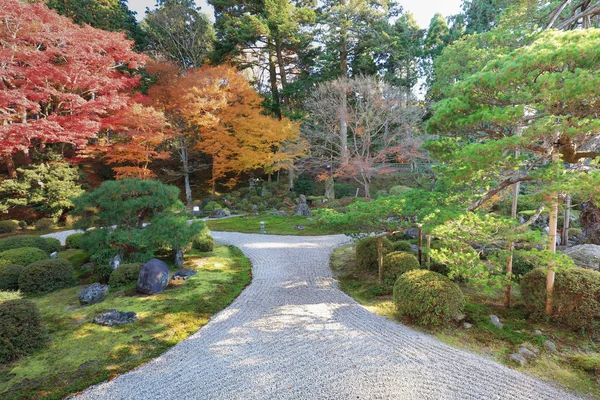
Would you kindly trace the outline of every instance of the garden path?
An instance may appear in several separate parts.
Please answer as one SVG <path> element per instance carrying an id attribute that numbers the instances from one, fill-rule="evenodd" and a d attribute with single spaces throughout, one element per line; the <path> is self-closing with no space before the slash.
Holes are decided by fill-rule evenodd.
<path id="1" fill-rule="evenodd" d="M 372 313 L 339 290 L 328 265 L 331 250 L 349 240 L 345 236 L 299 237 L 213 232 L 216 242 L 238 246 L 253 263 L 253 281 L 234 302 L 193 335 L 151 362 L 113 380 L 88 388 L 78 399 L 232 399 L 248 400 L 257 399 L 341 399 L 496 399 L 500 400 L 533 399 L 576 399 L 574 395 L 479 356 L 447 346 L 432 337 Z"/>

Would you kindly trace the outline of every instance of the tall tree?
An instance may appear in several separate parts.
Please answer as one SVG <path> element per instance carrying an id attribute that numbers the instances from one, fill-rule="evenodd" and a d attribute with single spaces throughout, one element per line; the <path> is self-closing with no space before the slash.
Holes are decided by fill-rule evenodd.
<path id="1" fill-rule="evenodd" d="M 508 0 L 465 0 L 462 4 L 462 9 L 465 18 L 466 32 L 467 34 L 480 33 L 488 31 L 497 25 L 497 19 L 502 12 L 511 2 Z"/>
<path id="2" fill-rule="evenodd" d="M 107 32 L 87 26 L 79 26 L 40 3 L 26 3 L 15 0 L 0 0 L 0 6 L 0 151 L 0 155 L 5 161 L 12 176 L 16 174 L 12 157 L 15 152 L 28 150 L 33 146 L 43 146 L 47 143 L 68 143 L 78 146 L 85 146 L 90 138 L 95 137 L 100 129 L 102 120 L 126 104 L 129 97 L 129 90 L 138 84 L 139 78 L 125 71 L 126 68 L 135 68 L 146 58 L 131 51 L 132 42 L 126 40 L 123 33 Z"/>

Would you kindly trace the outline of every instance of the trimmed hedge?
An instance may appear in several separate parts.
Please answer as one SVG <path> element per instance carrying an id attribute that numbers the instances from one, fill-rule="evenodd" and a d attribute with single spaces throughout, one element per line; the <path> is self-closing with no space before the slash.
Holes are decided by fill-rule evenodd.
<path id="1" fill-rule="evenodd" d="M 458 286 L 448 278 L 440 274 L 426 270 L 412 270 L 401 275 L 394 286 L 393 295 L 394 303 L 400 315 L 407 316 L 417 323 L 423 325 L 441 327 L 447 325 L 464 311 L 465 303 L 464 295 Z"/>
<path id="2" fill-rule="evenodd" d="M 383 283 L 393 286 L 399 276 L 409 271 L 422 268 L 421 267 L 417 259 L 414 255 L 404 252 L 396 251 L 386 255 L 383 260 Z"/>
<path id="3" fill-rule="evenodd" d="M 73 285 L 75 282 L 73 275 L 73 270 L 72 266 L 68 261 L 60 259 L 50 259 L 48 260 L 43 260 L 27 265 L 19 277 L 19 289 L 23 292 L 28 294 L 39 293 L 47 293 L 59 289 Z"/>
<path id="4" fill-rule="evenodd" d="M 556 270 L 553 307 L 553 317 L 561 323 L 577 330 L 584 330 L 592 332 L 600 328 L 600 272 L 588 269 L 578 268 L 573 268 L 566 270 Z M 545 311 L 546 295 L 546 268 L 537 268 L 523 276 L 521 283 L 521 293 L 524 304 L 535 314 L 543 315 Z"/>
<path id="5" fill-rule="evenodd" d="M 408 252 L 412 251 L 412 247 L 410 242 L 404 240 L 400 240 L 392 243 L 392 247 L 393 251 L 398 252 Z"/>
<path id="6" fill-rule="evenodd" d="M 25 267 L 23 265 L 13 264 L 7 264 L 5 265 L 0 265 L 0 290 L 18 290 L 18 280 L 19 276 Z"/>
<path id="7" fill-rule="evenodd" d="M 378 238 L 374 237 L 368 237 L 359 241 L 356 246 L 356 261 L 358 267 L 369 270 L 378 270 Z M 383 238 L 383 254 L 384 256 L 392 250 L 392 243 L 388 238 Z"/>
<path id="8" fill-rule="evenodd" d="M 26 247 L 35 247 L 41 249 L 47 253 L 48 255 L 55 251 L 59 251 L 62 247 L 59 240 L 54 238 L 45 238 L 38 236 L 12 236 L 0 240 L 0 252 L 8 250 Z"/>
<path id="9" fill-rule="evenodd" d="M 16 233 L 14 232 L 16 232 L 18 228 L 18 224 L 15 222 L 11 220 L 2 220 L 4 221 L 0 221 L 0 234 Z"/>
<path id="10" fill-rule="evenodd" d="M 111 274 L 108 282 L 109 286 L 114 288 L 126 285 L 132 282 L 137 282 L 142 265 L 141 263 L 130 263 L 128 264 L 122 264 L 115 270 Z"/>
<path id="11" fill-rule="evenodd" d="M 0 264 L 10 264 L 27 265 L 37 261 L 47 259 L 48 255 L 42 250 L 38 248 L 34 247 L 23 247 L 4 251 L 0 253 Z"/>
<path id="12" fill-rule="evenodd" d="M 67 236 L 67 237 L 65 241 L 65 248 L 68 249 L 81 249 L 82 247 L 82 240 L 84 233 L 82 232 L 78 232 Z"/>
<path id="13" fill-rule="evenodd" d="M 45 342 L 45 334 L 40 324 L 41 320 L 39 313 L 34 303 L 28 300 L 20 299 L 16 299 L 0 303 L 0 363 L 6 363 L 17 359 L 32 352 L 37 349 L 43 346 Z"/>

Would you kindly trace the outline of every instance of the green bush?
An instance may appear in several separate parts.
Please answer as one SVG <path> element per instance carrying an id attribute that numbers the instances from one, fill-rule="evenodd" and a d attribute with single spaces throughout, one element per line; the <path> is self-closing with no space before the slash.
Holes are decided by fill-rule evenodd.
<path id="1" fill-rule="evenodd" d="M 82 250 L 70 250 L 59 253 L 58 256 L 60 258 L 69 261 L 74 268 L 78 268 L 87 263 L 91 261 L 91 254 Z"/>
<path id="2" fill-rule="evenodd" d="M 412 190 L 411 188 L 406 186 L 400 185 L 396 186 L 394 186 L 389 189 L 388 191 L 389 195 L 394 196 L 400 196 L 409 191 Z"/>
<path id="3" fill-rule="evenodd" d="M 440 327 L 445 326 L 463 312 L 465 305 L 464 295 L 458 286 L 448 278 L 440 274 L 426 270 L 414 270 L 402 274 L 395 283 L 393 293 L 394 303 L 400 315 L 407 316 L 419 324 L 423 325 Z"/>
<path id="4" fill-rule="evenodd" d="M 569 237 L 578 237 L 581 235 L 582 231 L 580 228 L 569 228 Z"/>
<path id="5" fill-rule="evenodd" d="M 115 270 L 111 273 L 109 281 L 109 286 L 114 288 L 127 285 L 132 282 L 136 282 L 139 276 L 142 265 L 141 263 L 131 263 L 129 264 L 122 264 Z"/>
<path id="6" fill-rule="evenodd" d="M 356 246 L 356 261 L 358 267 L 369 270 L 378 270 L 378 238 L 374 237 L 368 237 L 359 241 Z M 392 250 L 392 244 L 390 240 L 386 238 L 383 238 L 383 254 L 384 256 Z"/>
<path id="7" fill-rule="evenodd" d="M 18 228 L 18 224 L 15 222 L 11 220 L 2 220 L 4 221 L 0 221 L 0 234 L 7 234 L 16 232 Z"/>
<path id="8" fill-rule="evenodd" d="M 18 279 L 20 274 L 23 270 L 24 266 L 16 264 L 8 264 L 4 265 L 0 265 L 0 291 L 5 290 L 18 290 Z"/>
<path id="9" fill-rule="evenodd" d="M 392 243 L 392 248 L 394 251 L 407 252 L 412 251 L 411 243 L 407 241 L 403 240 L 401 240 Z"/>
<path id="10" fill-rule="evenodd" d="M 48 255 L 42 250 L 34 247 L 23 247 L 25 248 L 20 248 L 8 250 L 0 253 L 0 264 L 9 264 L 28 265 L 34 262 L 41 260 L 47 259 Z"/>
<path id="11" fill-rule="evenodd" d="M 517 276 L 517 280 L 521 280 L 519 279 L 526 274 L 531 271 L 536 267 L 533 263 L 517 253 L 513 254 L 512 274 Z"/>
<path id="12" fill-rule="evenodd" d="M 339 183 L 335 182 L 334 185 L 334 190 L 335 196 L 337 199 L 354 196 L 356 192 L 356 188 L 352 185 L 344 183 Z"/>
<path id="13" fill-rule="evenodd" d="M 18 222 L 18 226 L 22 229 L 26 229 L 28 225 L 26 221 L 22 220 Z"/>
<path id="14" fill-rule="evenodd" d="M 38 230 L 42 231 L 49 230 L 55 228 L 55 221 L 51 218 L 43 218 L 35 222 L 35 229 Z"/>
<path id="15" fill-rule="evenodd" d="M 396 251 L 386 255 L 383 260 L 383 283 L 393 286 L 399 276 L 411 270 L 420 269 L 420 265 L 417 259 L 414 255 L 404 252 Z"/>
<path id="16" fill-rule="evenodd" d="M 589 355 L 580 354 L 574 355 L 569 356 L 569 360 L 572 365 L 577 368 L 587 372 L 594 373 L 600 373 L 600 357 L 591 354 Z"/>
<path id="17" fill-rule="evenodd" d="M 556 271 L 553 304 L 553 317 L 560 322 L 574 329 L 592 332 L 600 328 L 600 272 L 581 268 L 572 268 Z M 521 281 L 521 291 L 523 302 L 534 314 L 541 315 L 545 312 L 546 294 L 546 269 L 537 268 L 525 275 Z"/>
<path id="18" fill-rule="evenodd" d="M 65 248 L 68 249 L 81 249 L 82 247 L 82 240 L 84 233 L 82 232 L 78 232 L 67 236 L 65 243 Z"/>
<path id="19" fill-rule="evenodd" d="M 203 210 L 207 212 L 211 212 L 215 210 L 216 209 L 220 209 L 223 207 L 214 201 L 210 201 L 204 206 Z"/>
<path id="20" fill-rule="evenodd" d="M 38 261 L 26 266 L 19 278 L 19 289 L 23 292 L 28 294 L 39 293 L 45 293 L 66 287 L 74 284 L 73 269 L 71 265 L 68 261 L 60 259 L 51 259 Z"/>
<path id="21" fill-rule="evenodd" d="M 208 229 L 204 229 L 200 234 L 195 237 L 192 243 L 192 247 L 197 250 L 203 252 L 212 252 L 214 249 L 214 239 L 210 234 Z"/>
<path id="22" fill-rule="evenodd" d="M 37 349 L 43 346 L 45 341 L 45 334 L 40 324 L 41 320 L 39 313 L 34 303 L 28 300 L 20 299 L 16 299 L 0 303 L 0 363 L 6 363 L 17 359 L 32 352 Z"/>
<path id="23" fill-rule="evenodd" d="M 39 236 L 31 236 L 13 236 L 2 239 L 0 239 L 0 252 L 8 250 L 26 247 L 35 247 L 45 251 L 48 255 L 55 251 L 59 251 L 62 247 L 59 240 L 52 238 L 43 238 Z"/>

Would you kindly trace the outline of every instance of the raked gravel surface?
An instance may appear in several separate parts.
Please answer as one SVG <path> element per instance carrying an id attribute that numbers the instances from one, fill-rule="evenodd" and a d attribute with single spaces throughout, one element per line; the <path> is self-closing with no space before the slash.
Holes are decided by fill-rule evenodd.
<path id="1" fill-rule="evenodd" d="M 217 242 L 235 245 L 243 251 L 253 264 L 253 281 L 228 308 L 214 316 L 206 326 L 156 359 L 113 380 L 91 387 L 80 395 L 77 399 L 175 399 L 244 400 L 267 399 L 287 400 L 338 399 L 456 399 L 541 400 L 546 399 L 567 400 L 579 397 L 479 356 L 443 344 L 434 338 L 372 313 L 339 290 L 328 265 L 331 250 L 349 240 L 345 236 L 298 237 L 212 232 Z"/>

